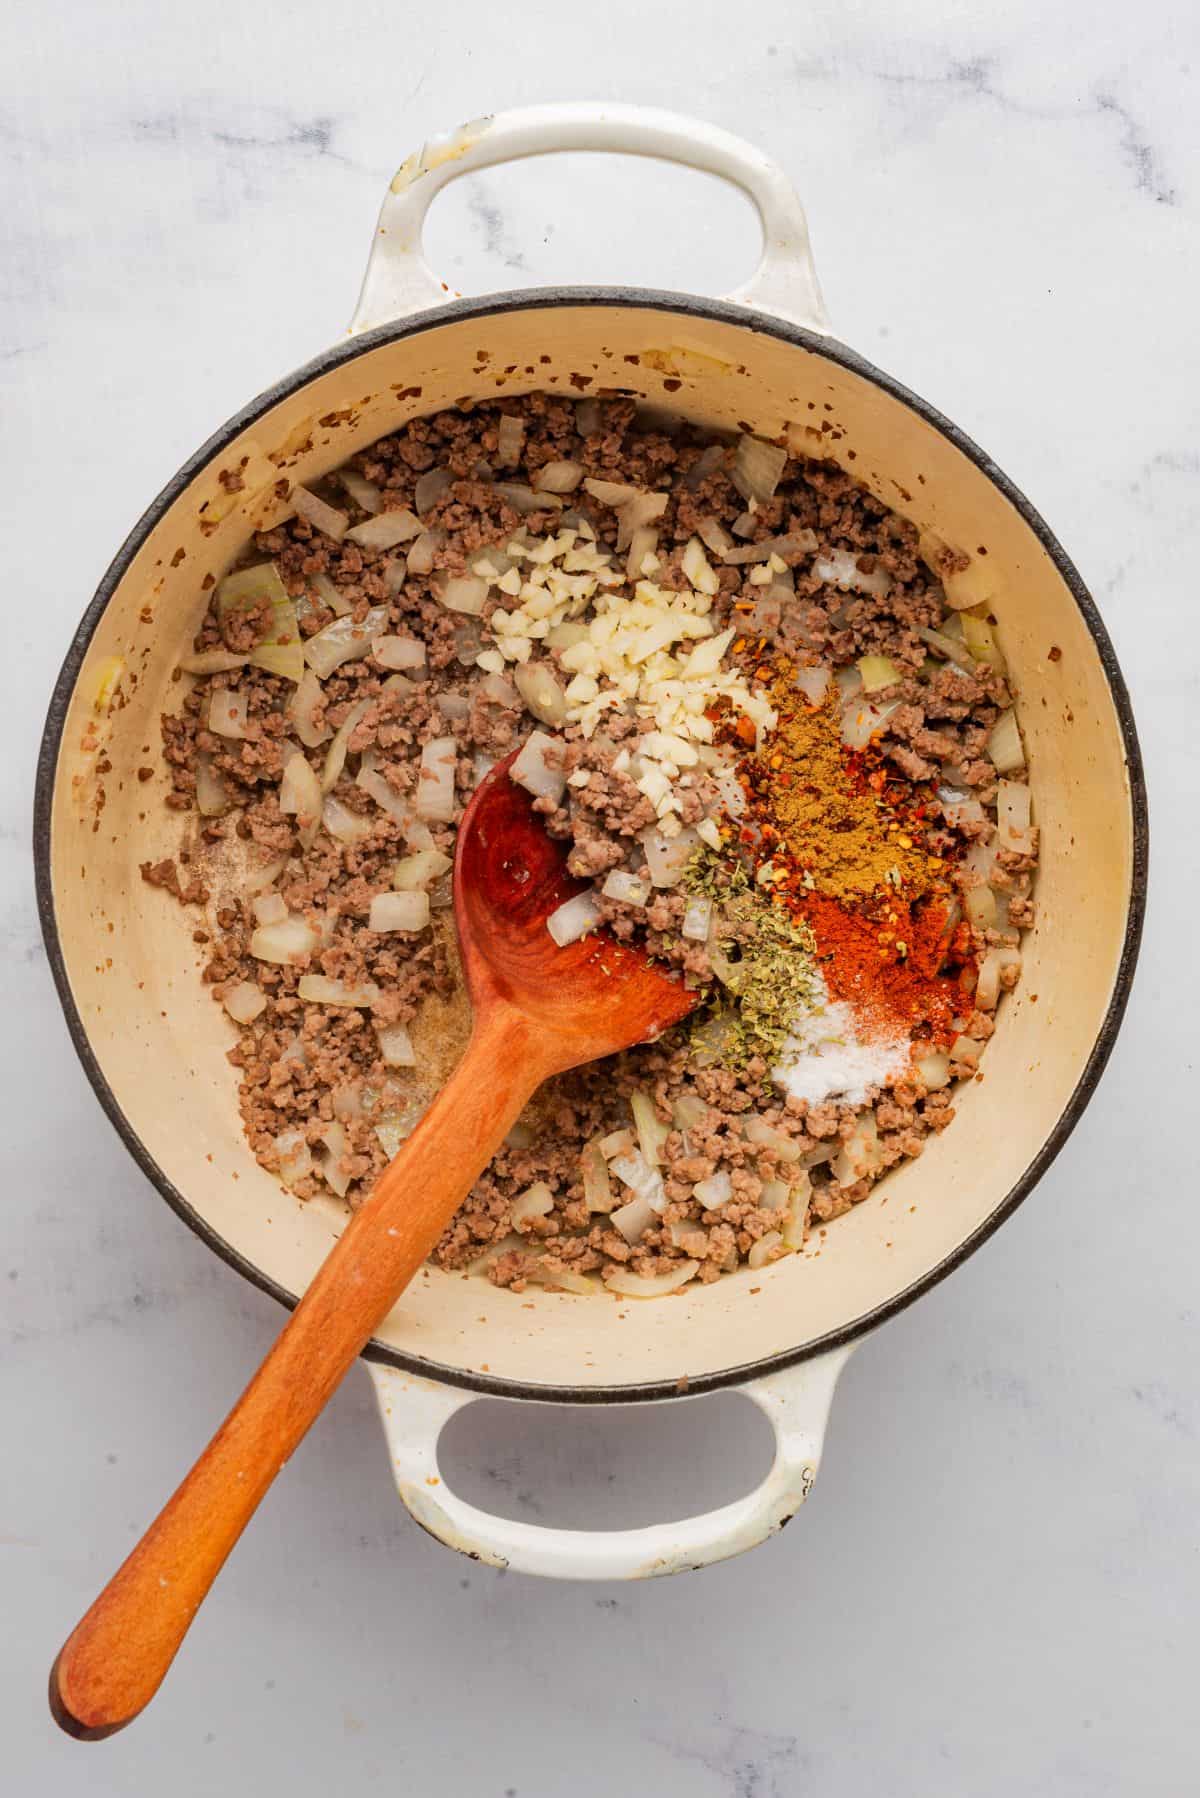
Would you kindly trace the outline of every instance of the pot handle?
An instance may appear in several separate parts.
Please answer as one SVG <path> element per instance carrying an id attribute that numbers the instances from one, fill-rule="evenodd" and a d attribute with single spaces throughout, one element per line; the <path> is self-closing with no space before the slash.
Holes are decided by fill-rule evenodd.
<path id="1" fill-rule="evenodd" d="M 697 1569 L 751 1549 L 787 1523 L 807 1497 L 815 1479 L 834 1388 L 851 1350 L 846 1347 L 738 1388 L 767 1416 L 775 1435 L 775 1457 L 768 1475 L 754 1491 L 729 1505 L 673 1523 L 613 1531 L 555 1529 L 497 1517 L 460 1499 L 445 1484 L 437 1457 L 438 1439 L 449 1418 L 481 1395 L 370 1364 L 399 1494 L 416 1522 L 443 1544 L 494 1566 L 533 1575 L 579 1580 L 632 1580 Z"/>
<path id="2" fill-rule="evenodd" d="M 433 197 L 459 176 L 520 158 L 554 152 L 601 151 L 658 157 L 722 177 L 740 188 L 758 208 L 764 239 L 761 261 L 748 282 L 727 298 L 821 333 L 829 328 L 812 257 L 804 209 L 782 169 L 752 145 L 712 124 L 660 110 L 620 104 L 562 103 L 533 106 L 482 117 L 428 141 L 402 164 L 386 195 L 350 332 L 355 334 L 444 303 L 451 292 L 425 263 L 421 231 Z"/>

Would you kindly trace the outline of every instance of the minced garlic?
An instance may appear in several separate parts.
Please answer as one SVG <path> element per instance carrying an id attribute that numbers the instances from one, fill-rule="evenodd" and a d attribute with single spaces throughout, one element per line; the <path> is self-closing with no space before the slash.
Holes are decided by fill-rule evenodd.
<path id="1" fill-rule="evenodd" d="M 597 543 L 583 520 L 538 540 L 518 531 L 501 554 L 491 551 L 471 568 L 516 604 L 495 609 L 489 621 L 495 644 L 478 655 L 477 664 L 491 673 L 529 660 L 539 642 L 558 652 L 559 666 L 570 678 L 565 688 L 566 718 L 591 738 L 607 710 L 630 708 L 656 725 L 639 743 L 637 785 L 670 833 L 682 807 L 674 783 L 700 760 L 698 745 L 711 745 L 714 732 L 709 713 L 718 699 L 749 719 L 760 734 L 774 727 L 777 716 L 766 695 L 751 688 L 739 670 L 721 665 L 736 633 L 731 629 L 714 636 L 710 613 L 719 582 L 698 538 L 686 545 L 681 565 L 689 586 L 677 592 L 659 586 L 648 574 L 661 566 L 652 551 L 639 559 L 640 575 L 632 580 Z"/>

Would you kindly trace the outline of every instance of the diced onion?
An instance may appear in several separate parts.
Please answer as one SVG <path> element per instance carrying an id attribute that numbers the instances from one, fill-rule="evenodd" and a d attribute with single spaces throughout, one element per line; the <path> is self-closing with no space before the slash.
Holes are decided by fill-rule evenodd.
<path id="1" fill-rule="evenodd" d="M 250 653 L 249 660 L 252 665 L 297 682 L 305 667 L 295 606 L 274 563 L 268 562 L 237 571 L 223 579 L 216 590 L 217 612 L 223 619 L 231 610 L 258 614 L 265 600 L 270 613 L 265 633 Z"/>
<path id="2" fill-rule="evenodd" d="M 949 1058 L 950 1072 L 956 1076 L 971 1075 L 977 1069 L 985 1044 L 982 1040 L 961 1034 L 955 1040 L 950 1049 Z"/>
<path id="3" fill-rule="evenodd" d="M 346 594 L 342 592 L 328 576 L 320 572 L 315 572 L 308 576 L 311 590 L 316 596 L 323 608 L 331 610 L 336 617 L 344 616 L 354 609 L 354 601 Z"/>
<path id="4" fill-rule="evenodd" d="M 756 1271 L 767 1265 L 772 1258 L 775 1249 L 783 1247 L 783 1237 L 779 1231 L 768 1231 L 752 1245 L 747 1255 L 747 1262 L 750 1269 Z"/>
<path id="5" fill-rule="evenodd" d="M 809 704 L 815 707 L 821 705 L 828 691 L 831 671 L 827 666 L 821 664 L 814 666 L 797 668 L 794 679 L 795 686 L 803 693 Z"/>
<path id="6" fill-rule="evenodd" d="M 558 907 L 547 919 L 547 928 L 554 942 L 562 948 L 582 938 L 601 923 L 601 913 L 593 892 L 589 890 L 574 896 Z"/>
<path id="7" fill-rule="evenodd" d="M 540 722 L 552 726 L 561 726 L 567 719 L 567 703 L 563 689 L 549 660 L 538 660 L 516 665 L 513 670 L 513 679 L 519 694 L 529 712 Z"/>
<path id="8" fill-rule="evenodd" d="M 514 1227 L 519 1227 L 522 1223 L 529 1222 L 536 1218 L 548 1215 L 553 1209 L 553 1195 L 548 1183 L 538 1181 L 521 1193 L 512 1201 L 511 1212 L 511 1221 Z"/>
<path id="9" fill-rule="evenodd" d="M 975 994 L 975 1005 L 982 1011 L 994 1010 L 998 1002 L 1002 984 L 1001 975 L 1007 969 L 1021 967 L 1021 955 L 1014 947 L 998 946 L 989 950 L 980 965 Z"/>
<path id="10" fill-rule="evenodd" d="M 986 820 L 982 802 L 954 788 L 942 786 L 937 789 L 937 796 L 942 805 L 945 820 L 952 829 L 968 824 L 979 824 Z"/>
<path id="11" fill-rule="evenodd" d="M 349 1081 L 340 1084 L 332 1089 L 331 1094 L 332 1107 L 335 1117 L 345 1121 L 356 1119 L 363 1114 L 363 1098 L 361 1085 L 356 1081 Z"/>
<path id="12" fill-rule="evenodd" d="M 661 1212 L 666 1206 L 665 1190 L 661 1174 L 648 1161 L 641 1150 L 613 1157 L 610 1164 L 611 1171 L 636 1195 L 645 1199 L 656 1212 Z"/>
<path id="13" fill-rule="evenodd" d="M 342 1122 L 335 1120 L 327 1125 L 321 1134 L 321 1140 L 328 1151 L 321 1165 L 321 1173 L 324 1180 L 337 1195 L 344 1198 L 350 1184 L 350 1176 L 341 1169 L 341 1163 L 346 1154 L 347 1144 L 346 1134 Z"/>
<path id="14" fill-rule="evenodd" d="M 690 1130 L 706 1119 L 710 1108 L 697 1092 L 685 1091 L 678 1096 L 674 1102 L 672 1110 L 672 1120 L 676 1128 L 682 1131 Z"/>
<path id="15" fill-rule="evenodd" d="M 643 490 L 628 484 L 609 481 L 598 478 L 587 478 L 584 482 L 585 490 L 603 505 L 614 509 L 619 508 L 638 496 Z"/>
<path id="16" fill-rule="evenodd" d="M 482 625 L 480 618 L 476 615 L 457 613 L 453 636 L 456 659 L 461 666 L 469 668 L 475 667 L 483 646 Z"/>
<path id="17" fill-rule="evenodd" d="M 725 447 L 719 443 L 712 443 L 704 448 L 684 477 L 684 485 L 690 490 L 694 490 L 702 485 L 721 465 L 725 456 Z"/>
<path id="18" fill-rule="evenodd" d="M 249 952 L 253 958 L 278 965 L 287 965 L 314 952 L 320 945 L 320 936 L 302 915 L 293 914 L 278 922 L 261 926 L 250 937 Z"/>
<path id="19" fill-rule="evenodd" d="M 437 695 L 435 703 L 438 709 L 448 721 L 465 721 L 470 715 L 470 701 L 465 693 L 447 691 Z"/>
<path id="20" fill-rule="evenodd" d="M 635 1246 L 645 1232 L 656 1221 L 657 1213 L 646 1197 L 639 1195 L 611 1211 L 611 1222 L 629 1245 Z"/>
<path id="21" fill-rule="evenodd" d="M 430 902 L 428 893 L 413 891 L 394 892 L 374 896 L 370 903 L 368 929 L 377 934 L 396 932 L 417 932 L 427 927 L 430 917 Z"/>
<path id="22" fill-rule="evenodd" d="M 452 860 L 436 848 L 419 851 L 396 862 L 393 874 L 393 887 L 398 891 L 417 891 L 425 889 L 432 882 L 450 869 Z"/>
<path id="23" fill-rule="evenodd" d="M 990 622 L 986 619 L 964 610 L 959 615 L 962 620 L 965 642 L 974 660 L 989 665 L 1001 673 L 1005 672 L 1006 664 Z"/>
<path id="24" fill-rule="evenodd" d="M 315 722 L 315 711 L 324 705 L 324 694 L 319 680 L 311 668 L 305 668 L 287 707 L 288 715 L 301 742 L 308 748 L 315 748 L 333 736 L 332 728 L 326 723 L 319 725 Z"/>
<path id="25" fill-rule="evenodd" d="M 416 1065 L 416 1057 L 409 1033 L 404 1023 L 398 1023 L 376 1030 L 381 1057 L 386 1065 L 393 1067 L 410 1067 Z"/>
<path id="26" fill-rule="evenodd" d="M 847 1187 L 877 1171 L 882 1166 L 882 1154 L 875 1117 L 872 1112 L 865 1112 L 856 1118 L 851 1136 L 843 1143 L 833 1162 L 834 1176 L 840 1186 Z"/>
<path id="27" fill-rule="evenodd" d="M 265 862 L 249 866 L 242 878 L 243 889 L 249 894 L 254 895 L 273 885 L 286 866 L 287 857 L 280 855 L 271 858 Z"/>
<path id="28" fill-rule="evenodd" d="M 963 901 L 965 913 L 972 925 L 981 930 L 996 928 L 998 911 L 997 913 L 996 894 L 990 886 L 982 885 L 966 889 Z"/>
<path id="29" fill-rule="evenodd" d="M 935 1052 L 918 1059 L 915 1064 L 915 1069 L 919 1078 L 928 1091 L 936 1091 L 944 1089 L 950 1082 L 950 1057 L 942 1052 Z"/>
<path id="30" fill-rule="evenodd" d="M 673 1246 L 680 1248 L 696 1247 L 701 1241 L 707 1251 L 709 1233 L 698 1221 L 689 1219 L 672 1220 L 667 1227 L 667 1233 Z"/>
<path id="31" fill-rule="evenodd" d="M 1002 779 L 997 786 L 997 844 L 1000 849 L 1025 854 L 1032 852 L 1031 797 L 1029 785 Z"/>
<path id="32" fill-rule="evenodd" d="M 382 511 L 384 503 L 383 496 L 379 487 L 356 470 L 347 467 L 335 471 L 334 477 L 360 507 L 367 512 L 374 514 Z"/>
<path id="33" fill-rule="evenodd" d="M 283 814 L 295 816 L 301 839 L 306 846 L 314 840 L 321 816 L 322 800 L 320 781 L 301 750 L 295 748 L 284 767 L 278 794 L 279 809 Z"/>
<path id="34" fill-rule="evenodd" d="M 434 595 L 447 610 L 475 617 L 481 615 L 488 593 L 488 580 L 474 575 L 440 576 L 434 580 Z"/>
<path id="35" fill-rule="evenodd" d="M 513 510 L 522 515 L 550 509 L 561 509 L 564 503 L 559 496 L 547 491 L 536 493 L 527 485 L 521 483 L 495 482 L 495 491 Z"/>
<path id="36" fill-rule="evenodd" d="M 965 671 L 970 671 L 973 667 L 973 657 L 964 642 L 958 641 L 941 631 L 915 626 L 915 635 L 937 654 L 941 655 Z"/>
<path id="37" fill-rule="evenodd" d="M 214 733 L 233 740 L 244 740 L 248 734 L 246 729 L 249 695 L 232 689 L 216 689 L 211 692 L 208 716 L 208 729 Z"/>
<path id="38" fill-rule="evenodd" d="M 799 1163 L 803 1152 L 795 1140 L 768 1124 L 760 1117 L 751 1115 L 744 1127 L 744 1134 L 747 1140 L 756 1145 L 772 1150 L 779 1160 L 789 1163 Z"/>
<path id="39" fill-rule="evenodd" d="M 424 530 L 414 541 L 408 553 L 407 566 L 409 573 L 427 575 L 432 571 L 436 553 L 444 545 L 445 533 L 439 530 Z"/>
<path id="40" fill-rule="evenodd" d="M 576 431 L 583 437 L 595 436 L 603 429 L 603 409 L 598 399 L 588 398 L 577 403 L 575 410 Z"/>
<path id="41" fill-rule="evenodd" d="M 252 907 L 256 921 L 259 925 L 279 923 L 289 915 L 287 906 L 282 896 L 278 892 L 270 891 L 255 898 Z"/>
<path id="42" fill-rule="evenodd" d="M 279 1160 L 279 1177 L 284 1186 L 294 1187 L 311 1174 L 313 1167 L 313 1160 L 303 1129 L 295 1128 L 278 1134 L 273 1141 Z"/>
<path id="43" fill-rule="evenodd" d="M 664 1296 L 680 1289 L 694 1277 L 700 1266 L 697 1260 L 684 1260 L 665 1274 L 650 1276 L 640 1276 L 622 1269 L 605 1277 L 606 1289 L 626 1297 L 647 1299 Z"/>
<path id="44" fill-rule="evenodd" d="M 862 677 L 863 691 L 870 693 L 886 688 L 899 682 L 903 677 L 903 671 L 889 658 L 877 655 L 864 655 L 856 664 Z"/>
<path id="45" fill-rule="evenodd" d="M 667 838 L 656 827 L 651 827 L 641 833 L 640 840 L 645 853 L 651 879 L 655 887 L 668 888 L 678 885 L 699 841 L 695 827 L 686 826 L 673 837 Z"/>
<path id="46" fill-rule="evenodd" d="M 498 419 L 498 440 L 495 460 L 497 465 L 503 467 L 514 467 L 519 463 L 526 433 L 526 425 L 522 418 L 504 414 Z"/>
<path id="47" fill-rule="evenodd" d="M 598 1141 L 593 1141 L 584 1148 L 580 1163 L 584 1196 L 590 1212 L 594 1214 L 609 1214 L 613 1208 L 613 1191 L 607 1163 Z"/>
<path id="48" fill-rule="evenodd" d="M 810 553 L 816 549 L 817 539 L 812 531 L 800 530 L 736 546 L 727 538 L 727 546 L 722 553 L 725 564 L 736 565 L 762 563 L 769 561 L 775 555 L 785 559 L 789 556 L 796 557 Z"/>
<path id="49" fill-rule="evenodd" d="M 426 645 L 418 639 L 400 636 L 385 635 L 375 639 L 373 646 L 374 659 L 382 666 L 394 670 L 422 668 L 426 665 Z"/>
<path id="50" fill-rule="evenodd" d="M 537 1260 L 526 1270 L 526 1277 L 540 1285 L 586 1296 L 595 1296 L 601 1289 L 597 1282 L 571 1268 L 551 1265 L 545 1257 Z"/>
<path id="51" fill-rule="evenodd" d="M 645 906 L 652 890 L 649 882 L 624 870 L 617 869 L 611 871 L 606 877 L 601 889 L 603 896 L 618 902 L 641 907 Z"/>
<path id="52" fill-rule="evenodd" d="M 423 527 L 419 518 L 409 509 L 382 512 L 352 527 L 345 533 L 346 539 L 363 547 L 384 551 L 414 539 L 422 533 Z"/>
<path id="53" fill-rule="evenodd" d="M 856 699 L 846 706 L 843 712 L 841 731 L 842 740 L 851 749 L 864 749 L 876 734 L 881 731 L 893 712 L 899 708 L 900 701 L 887 702 L 882 704 Z"/>
<path id="54" fill-rule="evenodd" d="M 302 485 L 298 484 L 292 487 L 291 500 L 297 515 L 335 541 L 341 541 L 346 534 L 349 521 L 348 514 L 333 507 Z"/>
<path id="55" fill-rule="evenodd" d="M 666 492 L 638 492 L 626 503 L 618 508 L 617 550 L 628 549 L 636 532 L 660 519 L 665 512 L 669 496 Z"/>
<path id="56" fill-rule="evenodd" d="M 655 554 L 658 542 L 658 534 L 653 525 L 648 524 L 640 527 L 632 533 L 626 559 L 626 574 L 631 579 L 637 579 L 645 573 L 647 558 Z"/>
<path id="57" fill-rule="evenodd" d="M 857 567 L 860 552 L 835 549 L 813 561 L 812 571 L 821 582 L 838 588 L 880 596 L 886 595 L 890 587 L 890 578 L 880 566 L 868 574 Z"/>
<path id="58" fill-rule="evenodd" d="M 324 797 L 321 809 L 322 822 L 329 834 L 339 841 L 349 844 L 365 841 L 374 834 L 374 826 L 370 818 L 353 811 L 332 793 Z"/>
<path id="59" fill-rule="evenodd" d="M 634 1140 L 632 1132 L 626 1127 L 607 1135 L 599 1141 L 600 1150 L 607 1160 L 611 1160 L 621 1155 L 632 1153 L 634 1148 Z"/>
<path id="60" fill-rule="evenodd" d="M 330 1006 L 367 1009 L 379 999 L 380 989 L 372 982 L 350 983 L 317 974 L 305 974 L 299 979 L 297 991 L 302 1001 Z"/>
<path id="61" fill-rule="evenodd" d="M 738 440 L 730 477 L 735 488 L 747 501 L 766 502 L 773 497 L 787 462 L 787 450 L 751 435 L 742 435 Z"/>
<path id="62" fill-rule="evenodd" d="M 708 1210 L 718 1209 L 729 1201 L 732 1196 L 732 1181 L 729 1172 L 722 1169 L 693 1185 L 693 1194 L 697 1201 Z"/>
<path id="63" fill-rule="evenodd" d="M 368 698 L 357 702 L 350 710 L 336 732 L 327 752 L 321 778 L 322 791 L 327 793 L 335 786 L 343 771 L 348 751 L 349 738 L 373 702 Z"/>
<path id="64" fill-rule="evenodd" d="M 241 654 L 220 649 L 213 649 L 187 655 L 181 658 L 178 666 L 185 672 L 200 676 L 234 671 L 246 666 L 250 659 L 248 654 Z"/>
<path id="65" fill-rule="evenodd" d="M 435 468 L 422 473 L 416 484 L 414 494 L 414 505 L 417 513 L 423 517 L 449 489 L 453 483 L 453 477 L 448 469 Z"/>
<path id="66" fill-rule="evenodd" d="M 1024 767 L 1025 755 L 1014 710 L 1010 708 L 1000 714 L 989 735 L 986 746 L 987 753 L 997 770 L 1003 775 Z"/>
<path id="67" fill-rule="evenodd" d="M 565 459 L 548 462 L 533 476 L 532 485 L 535 490 L 560 494 L 572 492 L 579 486 L 584 474 L 583 465 L 575 461 Z"/>
<path id="68" fill-rule="evenodd" d="M 706 941 L 709 933 L 712 911 L 712 899 L 696 895 L 688 900 L 681 926 L 681 934 L 684 938 L 700 942 Z"/>
<path id="69" fill-rule="evenodd" d="M 787 1205 L 790 1193 L 788 1184 L 781 1180 L 764 1182 L 759 1196 L 758 1203 L 760 1209 L 770 1211 L 783 1210 Z"/>
<path id="70" fill-rule="evenodd" d="M 697 525 L 697 534 L 706 547 L 714 554 L 727 558 L 728 552 L 734 548 L 734 540 L 715 517 L 709 516 L 699 521 Z"/>
<path id="71" fill-rule="evenodd" d="M 230 1017 L 240 1024 L 249 1024 L 266 1008 L 267 1000 L 260 987 L 252 981 L 240 981 L 225 994 L 223 1004 Z"/>
<path id="72" fill-rule="evenodd" d="M 807 1219 L 812 1190 L 811 1179 L 806 1171 L 801 1170 L 795 1178 L 790 1190 L 788 1204 L 788 1214 L 782 1230 L 783 1241 L 786 1247 L 796 1251 L 803 1247 Z"/>
<path id="73" fill-rule="evenodd" d="M 412 1105 L 404 1113 L 389 1113 L 375 1121 L 375 1135 L 389 1158 L 394 1158 L 399 1152 L 404 1142 L 411 1136 L 425 1109 L 423 1105 Z"/>
<path id="74" fill-rule="evenodd" d="M 662 1122 L 658 1115 L 654 1102 L 650 1095 L 641 1091 L 634 1091 L 630 1102 L 642 1160 L 649 1168 L 661 1165 L 663 1147 L 670 1132 L 671 1126 Z M 617 1167 L 619 1177 L 624 1178 Z"/>
<path id="75" fill-rule="evenodd" d="M 540 731 L 533 731 L 510 768 L 510 778 L 538 798 L 548 798 L 557 803 L 561 798 L 565 789 L 565 775 L 562 764 L 564 746 L 560 740 L 548 736 Z"/>
<path id="76" fill-rule="evenodd" d="M 305 660 L 321 680 L 325 679 L 346 662 L 369 654 L 374 640 L 385 632 L 388 621 L 388 609 L 381 606 L 370 609 L 361 622 L 356 622 L 352 614 L 336 619 L 305 642 L 303 651 Z"/>
<path id="77" fill-rule="evenodd" d="M 454 737 L 439 737 L 428 742 L 422 750 L 418 772 L 415 805 L 417 818 L 427 822 L 450 822 L 454 817 L 457 744 Z"/>

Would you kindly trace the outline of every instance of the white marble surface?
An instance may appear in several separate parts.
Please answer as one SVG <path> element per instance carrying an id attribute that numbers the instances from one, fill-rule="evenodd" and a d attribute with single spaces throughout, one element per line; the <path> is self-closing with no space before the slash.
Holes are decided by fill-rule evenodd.
<path id="1" fill-rule="evenodd" d="M 19 657 L 0 760 L 6 1142 L 2 1235 L 0 1723 L 6 1791 L 25 1797 L 235 1794 L 418 1791 L 432 1798 L 596 1798 L 632 1787 L 666 1798 L 983 1798 L 1187 1794 L 1200 1780 L 1194 1709 L 1200 1494 L 1194 980 L 1179 945 L 1195 914 L 1200 473 L 1195 297 L 1200 274 L 1199 17 L 1183 3 L 954 6 L 950 0 L 655 5 L 609 0 L 593 27 L 564 5 L 211 4 L 190 10 L 150 0 L 47 0 L 8 15 L 0 90 L 5 605 Z M 434 1546 L 398 1510 L 363 1375 L 352 1376 L 238 1550 L 153 1710 L 120 1739 L 85 1748 L 57 1736 L 43 1709 L 44 1675 L 60 1639 L 208 1431 L 281 1319 L 180 1226 L 125 1157 L 76 1066 L 51 988 L 33 909 L 27 838 L 32 765 L 46 697 L 75 620 L 122 535 L 179 461 L 245 398 L 338 336 L 348 316 L 384 180 L 425 133 L 506 103 L 593 94 L 688 108 L 754 137 L 793 172 L 805 195 L 829 305 L 839 334 L 939 404 L 987 447 L 1051 519 L 1102 603 L 1138 704 L 1156 810 L 1153 903 L 1139 984 L 1101 1095 L 1037 1194 L 964 1270 L 859 1352 L 841 1388 L 817 1493 L 794 1528 L 740 1563 L 644 1587 L 599 1589 L 497 1577 Z M 587 276 L 708 288 L 739 275 L 754 239 L 732 200 L 704 226 L 677 214 L 678 184 L 592 168 L 579 186 L 549 164 L 492 178 L 447 202 L 432 234 L 449 281 L 468 289 Z M 591 1418 L 469 1412 L 455 1435 L 463 1484 L 543 1520 L 649 1520 L 748 1484 L 764 1445 L 742 1401 L 726 1397 L 651 1416 Z"/>

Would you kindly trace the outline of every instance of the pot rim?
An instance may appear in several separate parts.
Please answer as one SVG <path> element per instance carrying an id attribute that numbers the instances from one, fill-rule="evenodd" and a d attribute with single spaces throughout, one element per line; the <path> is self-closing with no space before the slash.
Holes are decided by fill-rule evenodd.
<path id="1" fill-rule="evenodd" d="M 1098 654 L 1113 700 L 1125 752 L 1132 820 L 1132 862 L 1128 911 L 1122 953 L 1105 1017 L 1070 1099 L 1037 1154 L 987 1218 L 943 1259 L 891 1299 L 823 1336 L 758 1360 L 679 1382 L 663 1381 L 592 1387 L 536 1384 L 453 1368 L 370 1340 L 362 1358 L 485 1396 L 579 1404 L 657 1401 L 736 1387 L 854 1342 L 911 1305 L 955 1270 L 1009 1218 L 1057 1157 L 1090 1101 L 1111 1053 L 1129 998 L 1143 930 L 1148 876 L 1149 820 L 1144 768 L 1130 698 L 1111 640 L 1087 586 L 1042 517 L 1018 487 L 974 441 L 927 401 L 836 339 L 739 304 L 655 289 L 581 286 L 529 289 L 456 300 L 356 335 L 322 353 L 265 390 L 229 419 L 184 463 L 134 525 L 106 571 L 71 641 L 51 696 L 38 757 L 32 822 L 37 905 L 47 956 L 73 1046 L 99 1102 L 136 1163 L 179 1217 L 234 1270 L 291 1310 L 299 1300 L 221 1237 L 161 1169 L 133 1129 L 96 1059 L 71 991 L 55 910 L 51 872 L 51 822 L 59 752 L 69 707 L 88 648 L 103 613 L 147 537 L 205 466 L 263 414 L 313 380 L 375 348 L 449 323 L 547 307 L 604 306 L 675 312 L 752 330 L 820 355 L 877 386 L 939 432 L 995 485 L 1035 533 L 1077 604 Z"/>

